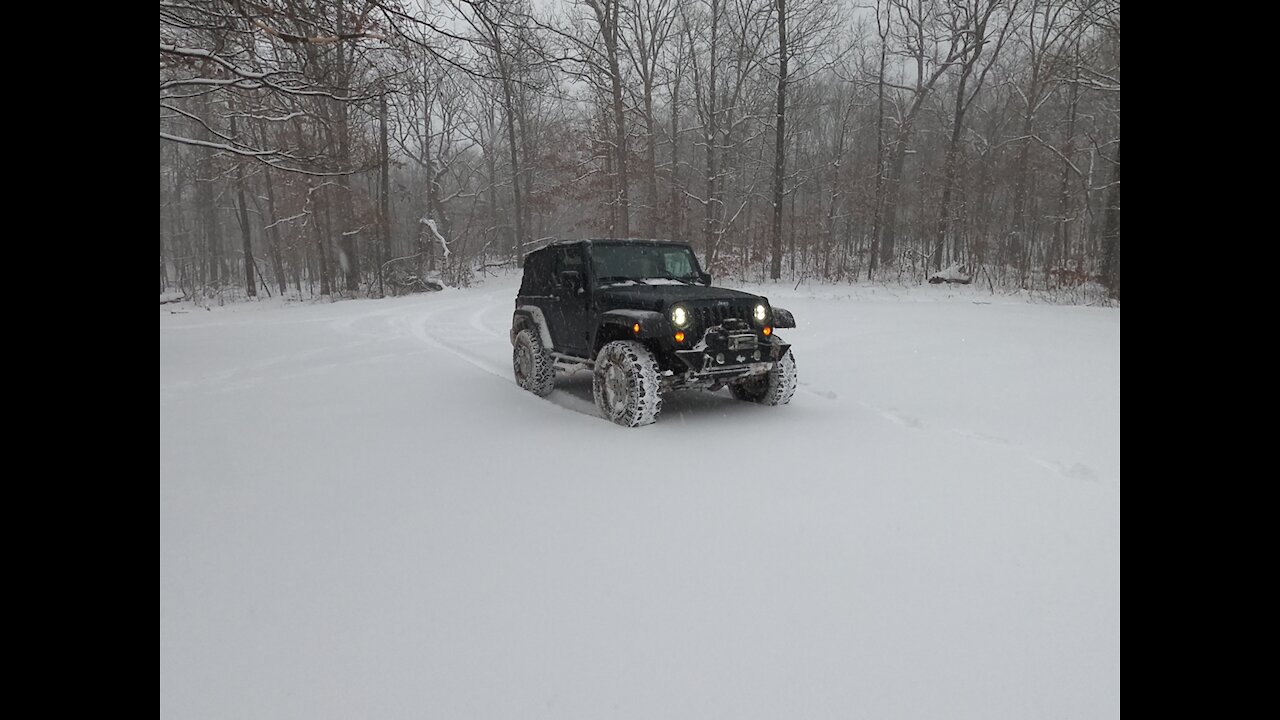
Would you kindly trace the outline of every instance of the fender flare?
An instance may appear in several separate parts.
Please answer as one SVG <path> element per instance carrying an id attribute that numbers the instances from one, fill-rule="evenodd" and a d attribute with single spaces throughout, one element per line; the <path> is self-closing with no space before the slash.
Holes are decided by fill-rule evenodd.
<path id="1" fill-rule="evenodd" d="M 517 306 L 513 314 L 512 327 L 510 333 L 510 338 L 513 345 L 517 334 L 525 327 L 534 327 L 538 332 L 544 349 L 551 352 L 554 348 L 552 338 L 542 309 L 536 306 L 526 305 L 524 306 Z"/>
<path id="2" fill-rule="evenodd" d="M 624 309 L 617 309 L 604 312 L 600 317 L 600 327 L 623 328 L 629 337 L 646 338 L 652 338 L 666 335 L 667 329 L 667 322 L 665 314 L 655 311 Z M 638 323 L 642 327 L 638 334 L 634 332 L 633 327 Z"/>

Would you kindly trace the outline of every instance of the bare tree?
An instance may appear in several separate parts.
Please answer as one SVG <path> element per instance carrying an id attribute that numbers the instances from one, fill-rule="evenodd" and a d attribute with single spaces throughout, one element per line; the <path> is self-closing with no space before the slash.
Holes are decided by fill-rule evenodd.
<path id="1" fill-rule="evenodd" d="M 839 282 L 893 264 L 898 278 L 922 281 L 929 270 L 954 261 L 982 269 L 991 285 L 1043 288 L 1119 288 L 1119 2 L 1109 0 L 879 0 L 872 12 L 843 14 L 822 0 L 460 0 L 422 4 L 396 0 L 170 0 L 161 5 L 160 285 L 220 301 L 260 291 L 346 297 L 424 289 L 427 276 L 458 284 L 519 263 L 528 249 L 558 237 L 643 234 L 695 241 L 705 268 L 739 280 L 791 277 Z"/>
<path id="2" fill-rule="evenodd" d="M 516 94 L 513 87 L 515 72 L 513 65 L 514 54 L 508 45 L 514 43 L 510 29 L 517 16 L 512 7 L 506 4 L 488 3 L 466 3 L 471 11 L 465 15 L 480 38 L 479 44 L 487 50 L 500 83 L 511 170 L 511 181 L 513 201 L 512 219 L 515 230 L 513 238 L 513 251 L 518 263 L 523 263 L 524 246 L 528 243 L 524 225 L 525 215 L 521 197 L 520 146 L 517 141 L 517 126 Z"/>
<path id="3" fill-rule="evenodd" d="M 1031 150 L 1035 137 L 1035 121 L 1037 113 L 1050 96 L 1050 90 L 1070 61 L 1067 51 L 1073 47 L 1076 34 L 1084 27 L 1082 21 L 1086 16 L 1068 2 L 1060 0 L 1031 0 L 1027 21 L 1019 38 L 1027 69 L 1025 86 L 1016 86 L 1023 106 L 1013 206 L 1013 224 L 1009 236 L 1008 252 L 1018 261 L 1023 286 L 1030 268 L 1031 246 L 1035 239 L 1035 227 L 1028 222 L 1029 200 L 1032 193 Z"/>
<path id="4" fill-rule="evenodd" d="M 940 201 L 935 243 L 932 251 L 933 265 L 937 270 L 942 268 L 943 256 L 951 221 L 951 203 L 955 188 L 960 139 L 964 130 L 965 114 L 981 91 L 989 70 L 999 57 L 1010 28 L 1014 21 L 1018 0 L 967 0 L 967 3 L 954 3 L 949 12 L 951 31 L 972 38 L 962 44 L 959 60 L 950 137 L 946 150 L 942 196 Z M 953 257 L 960 259 L 962 251 L 958 237 L 952 249 Z M 973 74 L 985 52 L 987 59 L 976 76 Z M 990 27 L 994 17 L 999 24 L 997 28 Z M 998 13 L 1004 13 L 1003 23 L 999 23 Z"/>
<path id="5" fill-rule="evenodd" d="M 892 84 L 901 94 L 897 100 L 897 128 L 890 152 L 891 157 L 886 185 L 883 231 L 881 242 L 881 262 L 887 264 L 894 261 L 898 210 L 904 167 L 910 139 L 919 112 L 938 81 L 950 66 L 965 54 L 974 42 L 972 35 L 947 23 L 942 4 L 934 0 L 890 0 L 890 27 L 896 29 L 900 46 L 898 53 L 911 69 L 912 85 Z"/>
<path id="6" fill-rule="evenodd" d="M 778 58 L 777 109 L 775 117 L 775 158 L 773 182 L 773 216 L 771 228 L 772 244 L 771 279 L 778 280 L 781 275 L 783 191 L 785 171 L 786 107 L 788 55 L 786 29 L 787 13 L 786 0 L 775 0 L 777 9 L 778 47 Z"/>
<path id="7" fill-rule="evenodd" d="M 676 0 L 630 0 L 621 7 L 624 30 L 620 37 L 632 69 L 639 80 L 639 107 L 645 130 L 645 164 L 643 169 L 645 180 L 647 209 L 644 233 L 649 237 L 656 237 L 660 202 L 657 175 L 657 121 L 655 117 L 655 90 L 658 80 L 658 66 L 664 49 L 671 37 L 677 15 Z"/>

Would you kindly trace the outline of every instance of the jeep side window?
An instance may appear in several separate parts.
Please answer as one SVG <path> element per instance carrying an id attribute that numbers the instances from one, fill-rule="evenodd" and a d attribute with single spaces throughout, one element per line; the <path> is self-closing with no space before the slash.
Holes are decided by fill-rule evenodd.
<path id="1" fill-rule="evenodd" d="M 543 296 L 550 295 L 553 289 L 553 279 L 552 274 L 554 258 L 552 253 L 548 251 L 541 251 L 529 255 L 526 261 L 525 271 L 520 290 L 521 296 Z"/>
<path id="2" fill-rule="evenodd" d="M 536 294 L 537 270 L 536 272 L 537 255 L 529 255 L 525 261 L 519 294 L 521 296 L 528 296 Z"/>
<path id="3" fill-rule="evenodd" d="M 581 248 L 577 246 L 561 247 L 557 252 L 556 265 L 554 276 L 554 284 L 560 285 L 563 271 L 575 271 L 579 273 L 581 283 L 585 283 L 585 264 Z"/>
<path id="4" fill-rule="evenodd" d="M 558 282 L 556 275 L 556 271 L 557 253 L 553 251 L 546 251 L 542 261 L 542 271 L 544 294 L 550 295 L 554 293 Z"/>
<path id="5" fill-rule="evenodd" d="M 561 248 L 559 255 L 559 266 L 556 273 L 566 270 L 575 270 L 582 272 L 584 264 L 580 247 L 575 246 Z"/>

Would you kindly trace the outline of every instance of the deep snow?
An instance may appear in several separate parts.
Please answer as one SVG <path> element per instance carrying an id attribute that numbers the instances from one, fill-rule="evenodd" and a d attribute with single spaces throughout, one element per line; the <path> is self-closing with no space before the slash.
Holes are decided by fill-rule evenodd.
<path id="1" fill-rule="evenodd" d="M 656 426 L 625 430 L 595 416 L 588 373 L 564 377 L 548 400 L 520 391 L 511 378 L 508 329 L 516 280 L 399 299 L 313 304 L 256 303 L 205 311 L 187 304 L 160 306 L 160 705 L 162 718 L 1106 718 L 1120 715 L 1120 311 L 1006 302 L 967 288 L 931 286 L 912 291 L 754 288 L 795 313 L 800 328 L 781 333 L 795 348 L 801 387 L 791 405 L 772 409 L 737 403 L 725 393 L 671 395 Z"/>

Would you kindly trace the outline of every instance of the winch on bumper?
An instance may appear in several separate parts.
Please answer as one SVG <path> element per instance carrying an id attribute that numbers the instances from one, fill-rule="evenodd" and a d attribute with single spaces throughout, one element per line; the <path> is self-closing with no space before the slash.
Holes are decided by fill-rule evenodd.
<path id="1" fill-rule="evenodd" d="M 790 346 L 771 337 L 762 337 L 758 330 L 749 329 L 746 324 L 740 321 L 709 328 L 701 341 L 692 349 L 674 351 L 688 368 L 681 376 L 687 381 L 721 382 L 729 379 L 767 373 L 780 358 L 786 353 Z"/>

